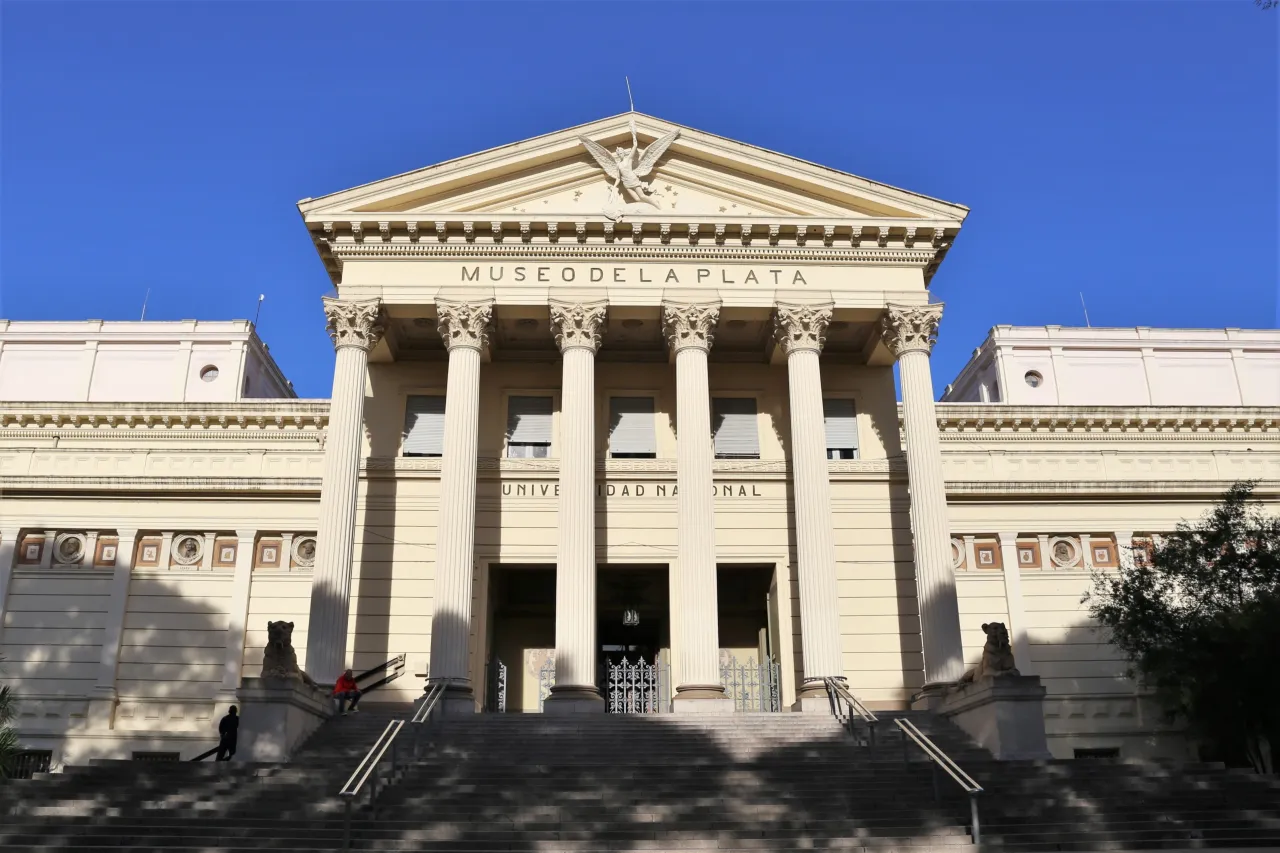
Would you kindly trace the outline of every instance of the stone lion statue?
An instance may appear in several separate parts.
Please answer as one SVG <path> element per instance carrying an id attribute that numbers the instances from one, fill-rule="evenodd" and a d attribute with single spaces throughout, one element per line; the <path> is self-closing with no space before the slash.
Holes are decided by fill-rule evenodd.
<path id="1" fill-rule="evenodd" d="M 1016 668 L 1007 628 L 1003 622 L 983 623 L 982 628 L 987 637 L 982 656 L 978 666 L 964 674 L 959 683 L 971 683 L 980 678 L 1007 675 L 1020 675 Z"/>
<path id="2" fill-rule="evenodd" d="M 308 675 L 299 668 L 296 653 L 291 641 L 294 622 L 274 621 L 268 623 L 268 641 L 264 651 L 261 678 L 299 680 L 313 688 L 317 685 Z"/>

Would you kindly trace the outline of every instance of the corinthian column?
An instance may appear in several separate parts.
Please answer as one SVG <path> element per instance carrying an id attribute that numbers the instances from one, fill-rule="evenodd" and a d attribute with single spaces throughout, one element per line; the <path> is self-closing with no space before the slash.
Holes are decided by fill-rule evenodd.
<path id="1" fill-rule="evenodd" d="M 354 541 L 354 530 L 368 355 L 384 333 L 380 300 L 351 301 L 323 298 L 328 331 L 335 345 L 336 359 L 323 465 L 320 509 L 317 532 L 317 550 L 313 576 L 306 658 L 306 671 L 320 684 L 333 684 L 346 666 L 346 648 Z"/>
<path id="2" fill-rule="evenodd" d="M 714 506 L 709 396 L 708 357 L 719 315 L 719 303 L 709 304 L 663 304 L 664 335 L 675 354 L 677 382 L 677 427 L 678 549 L 674 580 L 677 607 L 672 608 L 672 647 L 680 676 L 673 705 L 677 711 L 717 711 L 733 709 L 719 678 L 718 611 L 714 532 Z"/>
<path id="3" fill-rule="evenodd" d="M 882 321 L 881 336 L 899 363 L 909 481 L 911 524 L 913 534 L 918 598 L 921 625 L 926 687 L 956 682 L 963 673 L 963 655 L 955 580 L 950 558 L 950 538 L 942 462 L 929 359 L 944 305 L 888 305 Z"/>
<path id="4" fill-rule="evenodd" d="M 596 650 L 595 473 L 594 363 L 606 317 L 606 305 L 602 302 L 588 304 L 552 302 L 550 308 L 552 328 L 563 356 L 558 535 L 556 587 L 556 682 L 544 707 L 545 713 L 604 712 L 604 702 L 596 684 Z"/>
<path id="5" fill-rule="evenodd" d="M 787 357 L 796 540 L 800 598 L 804 683 L 799 698 L 819 711 L 830 711 L 822 678 L 843 676 L 835 556 L 819 355 L 832 314 L 831 306 L 778 304 L 775 316 L 775 337 Z"/>
<path id="6" fill-rule="evenodd" d="M 478 405 L 481 355 L 487 346 L 493 301 L 460 302 L 437 301 L 438 329 L 448 349 L 448 371 L 437 536 L 436 570 L 431 637 L 430 681 L 446 683 L 445 711 L 464 712 L 475 710 L 470 680 L 469 643 L 472 617 L 478 424 Z"/>

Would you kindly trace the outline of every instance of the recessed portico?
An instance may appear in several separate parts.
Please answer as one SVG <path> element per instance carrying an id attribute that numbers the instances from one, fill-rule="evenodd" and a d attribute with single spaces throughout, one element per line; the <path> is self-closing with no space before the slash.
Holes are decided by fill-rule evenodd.
<path id="1" fill-rule="evenodd" d="M 635 114 L 556 134 L 502 155 L 491 152 L 373 185 L 300 205 L 342 300 L 375 305 L 384 336 L 370 351 L 370 389 L 335 388 L 334 410 L 359 411 L 357 394 L 387 401 L 383 427 L 368 429 L 374 456 L 395 455 L 385 427 L 404 411 L 401 447 L 435 448 L 402 454 L 404 468 L 440 471 L 429 679 L 447 682 L 461 709 L 474 702 L 486 668 L 477 625 L 475 580 L 481 562 L 555 565 L 555 687 L 544 704 L 548 711 L 601 711 L 598 567 L 642 563 L 669 565 L 669 654 L 673 706 L 683 712 L 732 707 L 722 682 L 718 578 L 726 564 L 780 565 L 793 627 L 800 659 L 791 696 L 802 700 L 827 678 L 846 676 L 830 465 L 858 459 L 858 406 L 892 405 L 893 356 L 922 351 L 915 343 L 900 347 L 885 319 L 888 304 L 921 311 L 929 302 L 925 284 L 959 228 L 965 209 L 814 167 Z M 578 137 L 609 140 L 635 123 L 641 140 L 663 139 L 653 181 L 623 209 L 594 199 L 603 178 Z M 941 624 L 930 657 L 959 660 L 954 589 L 923 571 L 924 624 Z M 911 489 L 913 515 L 934 540 L 925 512 L 945 503 L 939 474 Z M 918 438 L 909 473 L 941 464 L 937 445 Z M 341 645 L 320 619 L 310 629 L 323 642 Z M 932 389 L 913 378 L 903 395 L 929 395 Z M 896 434 L 876 448 L 881 459 L 897 446 Z M 498 533 L 485 534 L 492 514 Z"/>

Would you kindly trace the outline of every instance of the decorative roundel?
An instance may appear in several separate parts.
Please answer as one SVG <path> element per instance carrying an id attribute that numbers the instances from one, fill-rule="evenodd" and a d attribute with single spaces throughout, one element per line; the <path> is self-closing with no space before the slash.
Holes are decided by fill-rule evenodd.
<path id="1" fill-rule="evenodd" d="M 174 538 L 172 545 L 172 556 L 174 561 L 181 565 L 192 565 L 198 563 L 203 556 L 204 546 L 203 537 L 189 534 L 182 534 Z"/>
<path id="2" fill-rule="evenodd" d="M 313 567 L 316 555 L 316 538 L 312 536 L 294 538 L 292 545 L 292 555 L 295 563 L 301 567 Z"/>
<path id="3" fill-rule="evenodd" d="M 1079 544 L 1074 538 L 1064 537 L 1051 538 L 1049 543 L 1050 557 L 1054 565 L 1059 568 L 1071 568 L 1080 563 L 1082 552 Z"/>
<path id="4" fill-rule="evenodd" d="M 1039 387 L 1043 382 L 1043 377 L 1038 371 L 1032 370 L 1026 372 L 1024 376 L 1024 380 L 1029 387 L 1034 388 Z"/>
<path id="5" fill-rule="evenodd" d="M 213 382 L 219 377 L 220 371 L 216 365 L 207 365 L 201 369 L 199 376 L 204 382 Z"/>
<path id="6" fill-rule="evenodd" d="M 953 570 L 959 570 L 963 562 L 965 550 L 961 540 L 953 538 L 950 541 L 952 566 Z"/>
<path id="7" fill-rule="evenodd" d="M 83 534 L 75 533 L 63 533 L 56 536 L 54 544 L 53 556 L 58 565 L 72 565 L 79 564 L 84 557 L 86 546 L 86 538 Z"/>

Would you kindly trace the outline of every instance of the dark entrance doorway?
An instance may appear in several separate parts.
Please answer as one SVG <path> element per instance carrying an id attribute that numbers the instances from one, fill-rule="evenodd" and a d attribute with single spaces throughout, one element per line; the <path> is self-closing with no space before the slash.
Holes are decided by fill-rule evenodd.
<path id="1" fill-rule="evenodd" d="M 555 587 L 556 571 L 554 565 L 491 565 L 488 592 L 489 618 L 488 656 L 485 669 L 485 710 L 492 712 L 537 711 L 554 673 L 555 624 Z"/>
<path id="2" fill-rule="evenodd" d="M 670 695 L 669 656 L 669 568 L 664 565 L 652 566 L 599 566 L 597 578 L 597 599 L 598 683 L 604 695 L 608 712 L 651 713 L 669 710 Z"/>

